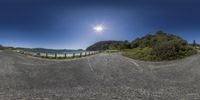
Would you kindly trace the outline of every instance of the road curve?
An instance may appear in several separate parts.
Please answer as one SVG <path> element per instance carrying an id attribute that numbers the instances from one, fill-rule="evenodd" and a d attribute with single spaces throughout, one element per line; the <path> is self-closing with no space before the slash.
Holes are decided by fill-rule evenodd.
<path id="1" fill-rule="evenodd" d="M 149 62 L 137 61 L 124 57 L 119 54 L 107 54 L 103 53 L 96 55 L 88 57 L 72 60 L 58 60 L 60 61 L 52 60 L 40 59 L 26 56 L 9 51 L 0 51 L 0 100 L 200 100 L 200 54 L 189 57 L 185 59 L 167 62 Z"/>

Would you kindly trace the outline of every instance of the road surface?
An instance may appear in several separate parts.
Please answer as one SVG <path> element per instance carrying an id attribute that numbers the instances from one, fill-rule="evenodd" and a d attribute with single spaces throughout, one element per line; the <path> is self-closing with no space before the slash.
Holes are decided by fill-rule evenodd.
<path id="1" fill-rule="evenodd" d="M 0 100 L 200 100 L 200 56 L 199 54 L 189 57 L 185 59 L 167 62 L 149 62 L 137 61 L 124 57 L 119 54 L 107 54 L 103 53 L 83 58 L 71 60 L 49 60 L 31 57 L 26 56 L 9 51 L 0 51 Z"/>

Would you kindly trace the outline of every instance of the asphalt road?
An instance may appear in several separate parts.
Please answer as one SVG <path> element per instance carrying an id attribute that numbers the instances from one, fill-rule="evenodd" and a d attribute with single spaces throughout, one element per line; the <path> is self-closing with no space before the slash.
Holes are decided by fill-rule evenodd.
<path id="1" fill-rule="evenodd" d="M 88 57 L 78 59 L 70 60 L 48 60 L 30 57 L 19 54 L 9 51 L 0 51 L 0 100 L 200 100 L 200 54 L 189 57 L 185 59 L 167 62 L 149 62 L 137 61 L 124 57 L 119 54 L 104 54 L 104 53 Z"/>

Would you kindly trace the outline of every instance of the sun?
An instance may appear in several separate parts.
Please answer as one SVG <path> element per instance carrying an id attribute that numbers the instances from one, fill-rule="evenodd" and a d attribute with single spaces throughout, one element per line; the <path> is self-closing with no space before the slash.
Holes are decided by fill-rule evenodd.
<path id="1" fill-rule="evenodd" d="M 94 31 L 99 33 L 103 32 L 104 28 L 102 25 L 98 25 L 93 28 Z"/>

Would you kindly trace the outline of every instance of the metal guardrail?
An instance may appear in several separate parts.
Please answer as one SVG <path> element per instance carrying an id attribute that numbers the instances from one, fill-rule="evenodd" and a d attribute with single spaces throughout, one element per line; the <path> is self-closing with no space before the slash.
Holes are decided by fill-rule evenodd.
<path id="1" fill-rule="evenodd" d="M 17 51 L 22 54 L 27 55 L 38 57 L 46 58 L 59 59 L 72 58 L 83 57 L 97 54 L 100 52 L 98 51 L 86 51 L 75 53 L 76 52 L 72 53 L 74 52 L 70 53 L 38 53 L 23 51 Z"/>

